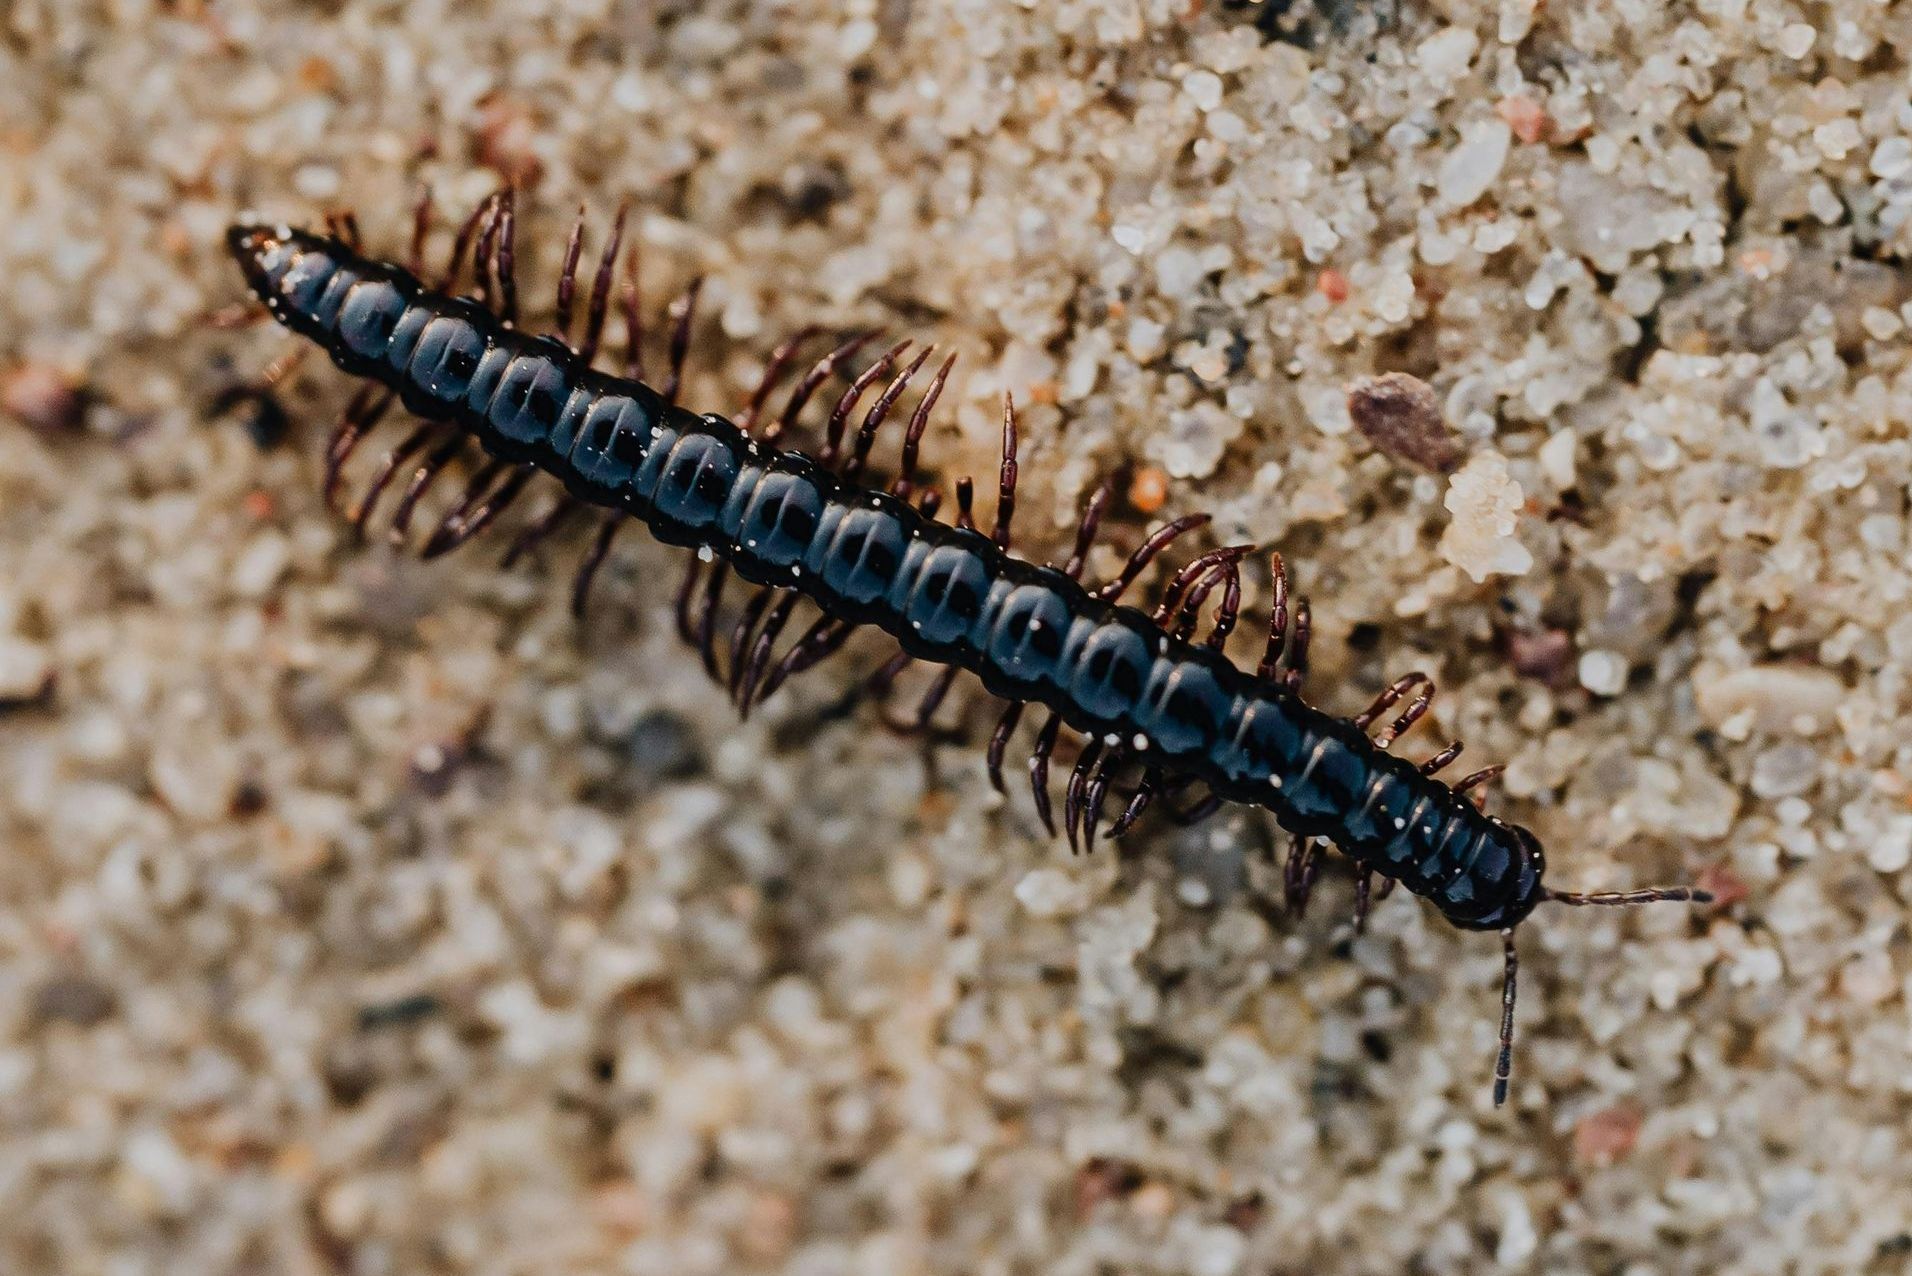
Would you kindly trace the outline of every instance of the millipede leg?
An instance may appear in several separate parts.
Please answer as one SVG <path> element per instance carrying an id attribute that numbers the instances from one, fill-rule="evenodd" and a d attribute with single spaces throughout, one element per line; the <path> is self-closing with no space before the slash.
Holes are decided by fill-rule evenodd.
<path id="1" fill-rule="evenodd" d="M 1494 1073 L 1493 1101 L 1496 1108 L 1503 1106 L 1508 1096 L 1514 1040 L 1514 1022 L 1517 988 L 1518 961 L 1514 928 L 1502 932 L 1504 952 L 1504 972 L 1502 998 L 1502 1013 L 1499 1043 Z"/>
<path id="2" fill-rule="evenodd" d="M 688 556 L 686 567 L 674 603 L 674 615 L 679 637 L 694 649 L 697 645 L 697 626 L 692 613 L 691 602 L 702 573 L 702 560 L 696 554 Z"/>
<path id="3" fill-rule="evenodd" d="M 1319 869 L 1320 857 L 1314 842 L 1307 838 L 1297 837 L 1292 840 L 1284 871 L 1284 893 L 1288 909 L 1297 917 L 1304 915 Z"/>
<path id="4" fill-rule="evenodd" d="M 402 544 L 409 533 L 412 518 L 419 501 L 464 447 L 465 439 L 462 433 L 453 431 L 430 453 L 414 472 L 395 510 L 390 532 L 393 544 Z"/>
<path id="5" fill-rule="evenodd" d="M 991 537 L 999 547 L 1007 551 L 1011 542 L 1011 525 L 1016 505 L 1016 492 L 1019 476 L 1018 452 L 1019 448 L 1018 426 L 1013 397 L 1005 392 L 999 474 L 999 494 Z"/>
<path id="6" fill-rule="evenodd" d="M 942 670 L 931 684 L 919 702 L 910 728 L 916 732 L 928 732 L 935 714 L 962 671 L 959 667 L 949 666 Z"/>
<path id="7" fill-rule="evenodd" d="M 1495 764 L 1475 772 L 1465 777 L 1453 786 L 1455 793 L 1472 794 L 1478 805 L 1481 796 L 1473 792 L 1482 788 L 1499 776 L 1506 770 L 1505 764 Z"/>
<path id="8" fill-rule="evenodd" d="M 496 254 L 493 260 L 494 273 L 499 283 L 501 296 L 500 318 L 506 326 L 515 326 L 518 318 L 518 294 L 515 267 L 516 189 L 508 187 L 500 219 L 500 226 Z"/>
<path id="9" fill-rule="evenodd" d="M 1363 868 L 1357 874 L 1353 925 L 1356 935 L 1364 934 L 1367 921 L 1372 904 L 1374 874 L 1371 869 Z"/>
<path id="10" fill-rule="evenodd" d="M 597 575 L 608 555 L 613 541 L 625 516 L 620 512 L 604 515 L 597 533 L 574 579 L 570 609 L 575 619 L 583 620 L 591 588 Z"/>
<path id="11" fill-rule="evenodd" d="M 900 498 L 907 499 L 915 485 L 921 441 L 934 406 L 940 395 L 957 358 L 953 352 L 943 362 L 913 412 L 903 440 L 898 475 L 891 485 L 890 491 Z"/>
<path id="12" fill-rule="evenodd" d="M 568 235 L 557 282 L 552 335 L 562 341 L 569 342 L 577 275 L 586 223 L 586 208 L 580 204 L 576 218 Z"/>
<path id="13" fill-rule="evenodd" d="M 595 359 L 600 347 L 613 288 L 615 265 L 622 243 L 630 203 L 627 199 L 621 202 L 605 246 L 601 253 L 587 307 L 585 329 L 582 340 L 577 348 L 580 359 L 587 365 Z"/>
<path id="14" fill-rule="evenodd" d="M 1463 751 L 1463 744 L 1459 740 L 1451 743 L 1445 748 L 1422 763 L 1420 767 L 1420 773 L 1425 776 L 1435 775 L 1459 757 Z"/>
<path id="15" fill-rule="evenodd" d="M 1285 561 L 1279 552 L 1271 554 L 1271 602 L 1268 635 L 1263 656 L 1257 668 L 1257 678 L 1264 681 L 1277 679 L 1280 671 L 1280 663 L 1287 640 L 1289 613 L 1288 595 L 1289 583 Z"/>
<path id="16" fill-rule="evenodd" d="M 495 276 L 497 235 L 502 221 L 505 193 L 499 192 L 488 201 L 485 217 L 478 235 L 473 257 L 473 295 L 476 301 L 488 309 L 494 309 L 501 287 Z"/>
<path id="17" fill-rule="evenodd" d="M 970 476 L 962 476 L 957 479 L 955 486 L 955 494 L 957 510 L 955 525 L 962 530 L 975 531 L 973 504 L 974 500 L 974 482 Z"/>
<path id="18" fill-rule="evenodd" d="M 786 653 L 767 675 L 758 698 L 760 703 L 766 700 L 791 677 L 814 667 L 841 648 L 855 630 L 855 626 L 846 621 L 824 616 L 818 620 Z"/>
<path id="19" fill-rule="evenodd" d="M 859 400 L 876 381 L 888 373 L 895 361 L 913 342 L 905 340 L 895 344 L 852 381 L 839 397 L 827 419 L 824 441 L 817 455 L 819 464 L 834 469 L 841 458 L 841 445 L 847 421 Z"/>
<path id="20" fill-rule="evenodd" d="M 434 285 L 434 290 L 440 292 L 451 292 L 455 289 L 462 271 L 467 252 L 471 249 L 474 236 L 488 216 L 499 196 L 495 193 L 478 202 L 457 231 L 444 271 Z"/>
<path id="21" fill-rule="evenodd" d="M 786 625 L 801 595 L 793 591 L 784 591 L 772 609 L 751 652 L 738 706 L 741 717 L 747 718 L 755 700 L 758 687 L 764 674 L 777 639 Z"/>
<path id="22" fill-rule="evenodd" d="M 1412 690 L 1419 687 L 1421 692 L 1397 719 L 1375 736 L 1375 744 L 1383 750 L 1425 714 L 1430 706 L 1436 691 L 1435 685 L 1425 673 L 1414 671 L 1398 679 L 1380 693 L 1369 707 L 1352 720 L 1355 726 L 1364 731 Z"/>
<path id="23" fill-rule="evenodd" d="M 1079 580 L 1085 567 L 1087 557 L 1096 539 L 1106 509 L 1113 497 L 1114 481 L 1105 478 L 1093 492 L 1080 518 L 1071 554 L 1062 568 L 1063 572 L 1072 579 Z"/>
<path id="24" fill-rule="evenodd" d="M 1098 828 L 1101 822 L 1104 805 L 1116 771 L 1127 758 L 1126 752 L 1119 747 L 1110 749 L 1098 762 L 1085 787 L 1083 825 L 1085 854 L 1093 854 Z"/>
<path id="25" fill-rule="evenodd" d="M 412 230 L 406 263 L 408 271 L 416 278 L 423 278 L 425 273 L 425 253 L 426 243 L 433 220 L 434 204 L 433 190 L 428 183 L 420 188 L 420 194 L 413 211 Z"/>
<path id="26" fill-rule="evenodd" d="M 1060 715 L 1051 710 L 1038 735 L 1029 764 L 1031 785 L 1038 815 L 1049 835 L 1054 838 L 1056 831 L 1048 789 L 1049 764 L 1058 740 L 1062 722 Z"/>
<path id="27" fill-rule="evenodd" d="M 1185 516 L 1163 526 L 1147 537 L 1131 556 L 1115 578 L 1092 592 L 1097 597 L 1105 601 L 1117 601 L 1159 555 L 1180 536 L 1211 521 L 1205 512 Z"/>
<path id="28" fill-rule="evenodd" d="M 751 638 L 777 592 L 774 588 L 765 586 L 758 589 L 750 598 L 732 629 L 728 647 L 728 692 L 734 704 L 741 704 L 740 696 Z"/>
<path id="29" fill-rule="evenodd" d="M 915 662 L 915 657 L 904 651 L 899 651 L 865 680 L 863 695 L 879 700 L 886 700 L 899 676 Z"/>
<path id="30" fill-rule="evenodd" d="M 992 733 L 986 752 L 986 766 L 990 782 L 997 792 L 1006 795 L 1007 791 L 1002 766 L 1008 743 L 1015 730 L 1026 707 L 1026 701 L 1011 701 L 1005 708 Z"/>
<path id="31" fill-rule="evenodd" d="M 368 381 L 361 387 L 342 414 L 328 442 L 325 468 L 321 488 L 323 498 L 328 508 L 339 510 L 338 494 L 344 467 L 362 440 L 386 414 L 396 400 L 396 393 Z"/>
<path id="32" fill-rule="evenodd" d="M 704 590 L 695 636 L 695 646 L 700 653 L 708 676 L 721 684 L 716 648 L 716 631 L 721 595 L 729 574 L 729 564 L 723 560 L 714 564 Z"/>
<path id="33" fill-rule="evenodd" d="M 1065 789 L 1064 826 L 1072 854 L 1080 852 L 1079 835 L 1084 805 L 1083 801 L 1088 775 L 1094 768 L 1103 751 L 1101 739 L 1090 738 L 1078 758 Z"/>
<path id="34" fill-rule="evenodd" d="M 422 422 L 382 458 L 369 483 L 364 494 L 348 517 L 358 534 L 363 535 L 378 500 L 401 467 L 429 441 L 438 428 L 435 422 Z"/>
<path id="35" fill-rule="evenodd" d="M 934 351 L 934 346 L 928 346 L 920 353 L 914 361 L 897 374 L 871 407 L 858 430 L 852 454 L 843 466 L 843 475 L 853 481 L 861 474 L 878 432 L 898 398 L 902 395 L 912 379 Z"/>
<path id="36" fill-rule="evenodd" d="M 787 371 L 801 346 L 819 334 L 823 330 L 813 324 L 800 329 L 775 347 L 766 363 L 764 370 L 746 406 L 734 422 L 741 431 L 749 433 L 778 382 Z"/>
<path id="37" fill-rule="evenodd" d="M 623 315 L 625 322 L 626 365 L 627 377 L 641 381 L 647 380 L 644 369 L 640 250 L 638 241 L 634 239 L 626 256 L 626 279 L 622 297 Z"/>
<path id="38" fill-rule="evenodd" d="M 703 283 L 702 276 L 691 279 L 684 292 L 672 303 L 669 312 L 672 326 L 668 349 L 668 369 L 666 381 L 659 391 L 661 397 L 667 405 L 675 404 L 682 386 L 682 376 L 689 347 L 696 307 Z"/>
<path id="39" fill-rule="evenodd" d="M 836 370 L 842 363 L 881 334 L 876 329 L 851 336 L 824 355 L 795 386 L 778 419 L 765 430 L 764 438 L 772 442 L 793 428 L 798 417 L 812 395 Z"/>
<path id="40" fill-rule="evenodd" d="M 538 471 L 527 463 L 511 467 L 510 473 L 473 508 L 469 504 L 473 492 L 481 490 L 478 480 L 474 479 L 459 507 L 445 517 L 423 548 L 422 557 L 431 559 L 455 550 L 482 532 L 515 501 Z M 502 463 L 493 462 L 485 468 L 495 473 Z"/>
<path id="41" fill-rule="evenodd" d="M 1123 810 L 1109 830 L 1109 835 L 1112 839 L 1121 837 L 1136 823 L 1153 801 L 1157 793 L 1160 780 L 1159 773 L 1151 771 L 1145 774 Z"/>
<path id="42" fill-rule="evenodd" d="M 1293 629 L 1287 648 L 1288 666 L 1283 675 L 1284 682 L 1291 690 L 1299 688 L 1305 679 L 1308 665 L 1308 656 L 1311 634 L 1311 609 L 1307 598 L 1297 600 L 1294 611 Z"/>
<path id="43" fill-rule="evenodd" d="M 575 499 L 567 495 L 560 495 L 551 505 L 525 526 L 513 540 L 500 561 L 500 567 L 510 568 L 525 554 L 559 530 L 581 506 Z"/>

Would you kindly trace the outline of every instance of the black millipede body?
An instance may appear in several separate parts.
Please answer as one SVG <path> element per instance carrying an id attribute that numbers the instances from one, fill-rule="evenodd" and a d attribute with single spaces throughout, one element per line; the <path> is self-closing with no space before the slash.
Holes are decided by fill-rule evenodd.
<path id="1" fill-rule="evenodd" d="M 1451 785 L 1436 777 L 1458 746 L 1419 766 L 1386 750 L 1426 709 L 1434 688 L 1419 674 L 1400 680 L 1360 718 L 1338 719 L 1304 702 L 1298 689 L 1306 642 L 1305 602 L 1291 627 L 1279 559 L 1268 658 L 1250 673 L 1220 652 L 1239 603 L 1241 546 L 1208 552 L 1182 570 L 1153 614 L 1116 601 L 1156 553 L 1199 520 L 1185 519 L 1150 538 L 1119 579 L 1097 590 L 1077 580 L 1099 506 L 1092 506 L 1076 554 L 1064 568 L 1034 564 L 1009 552 L 1008 523 L 1015 485 L 1014 412 L 1006 412 L 1002 498 L 993 535 L 973 527 L 968 483 L 958 485 L 959 523 L 934 518 L 936 495 L 913 484 L 916 441 L 949 366 L 945 362 L 910 423 L 901 477 L 883 489 L 865 482 L 864 465 L 877 427 L 929 352 L 892 377 L 847 448 L 842 434 L 860 394 L 895 367 L 903 347 L 888 351 L 837 402 L 826 445 L 813 456 L 775 442 L 810 393 L 869 339 L 856 337 L 827 356 L 800 386 L 780 424 L 750 428 L 790 349 L 780 350 L 763 387 L 738 422 L 675 404 L 689 309 L 681 306 L 670 375 L 660 389 L 640 378 L 635 300 L 628 304 L 633 376 L 593 368 L 623 221 L 601 260 L 580 345 L 567 343 L 580 237 L 573 233 L 559 290 L 557 336 L 519 329 L 512 266 L 513 199 L 494 196 L 466 224 L 443 282 L 425 283 L 415 247 L 410 269 L 361 256 L 349 225 L 333 236 L 253 223 L 232 227 L 228 240 L 252 290 L 278 321 L 326 351 L 342 370 L 369 383 L 334 437 L 327 489 L 357 442 L 394 397 L 426 423 L 388 456 L 356 518 L 414 456 L 423 456 L 398 508 L 401 531 L 422 493 L 469 437 L 491 458 L 426 543 L 428 555 L 456 546 L 494 519 L 536 471 L 558 478 L 568 494 L 529 530 L 534 538 L 580 505 L 609 512 L 578 588 L 580 599 L 619 519 L 636 518 L 663 542 L 692 547 L 714 566 L 695 615 L 696 562 L 679 600 L 680 622 L 716 674 L 714 611 L 725 572 L 761 587 L 730 641 L 730 686 L 745 707 L 839 647 L 853 628 L 870 625 L 894 637 L 908 659 L 944 667 L 921 718 L 926 721 L 957 670 L 975 673 L 989 692 L 1011 702 L 989 750 L 998 785 L 1003 747 L 1028 703 L 1049 709 L 1032 768 L 1040 810 L 1048 822 L 1047 767 L 1061 724 L 1087 738 L 1068 786 L 1068 832 L 1092 838 L 1117 772 L 1142 775 L 1114 832 L 1123 831 L 1152 799 L 1200 782 L 1216 799 L 1264 807 L 1297 841 L 1287 874 L 1292 900 L 1304 901 L 1315 866 L 1312 839 L 1328 840 L 1360 864 L 1362 911 L 1373 875 L 1427 898 L 1455 926 L 1506 934 L 1507 973 L 1496 1101 L 1506 1093 L 1514 987 L 1513 929 L 1541 902 L 1622 903 L 1705 897 L 1683 888 L 1600 895 L 1562 895 L 1543 886 L 1543 849 L 1530 831 L 1485 814 L 1468 793 L 1493 772 Z M 774 663 L 771 649 L 798 595 L 811 601 L 822 617 Z M 477 299 L 449 292 L 475 233 Z M 1194 639 L 1196 609 L 1221 589 L 1210 637 Z M 1408 708 L 1375 738 L 1366 728 L 1417 688 Z"/>

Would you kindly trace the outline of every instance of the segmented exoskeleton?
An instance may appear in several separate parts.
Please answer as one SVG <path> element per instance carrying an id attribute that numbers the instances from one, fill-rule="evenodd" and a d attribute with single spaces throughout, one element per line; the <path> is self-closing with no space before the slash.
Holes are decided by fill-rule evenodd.
<path id="1" fill-rule="evenodd" d="M 837 400 L 816 456 L 778 446 L 778 439 L 816 389 L 872 339 L 869 333 L 841 344 L 803 378 L 777 421 L 752 429 L 796 345 L 780 347 L 760 389 L 738 421 L 677 406 L 690 305 L 679 305 L 669 378 L 655 389 L 640 376 L 635 289 L 629 290 L 630 376 L 592 368 L 610 303 L 623 214 L 599 263 L 579 344 L 568 344 L 582 232 L 568 241 L 553 336 L 519 329 L 512 267 L 515 201 L 507 194 L 488 200 L 459 233 L 451 267 L 433 284 L 422 280 L 423 203 L 410 268 L 363 257 L 348 224 L 322 235 L 279 225 L 236 224 L 228 239 L 253 291 L 275 319 L 326 351 L 341 369 L 368 382 L 334 436 L 326 478 L 334 493 L 343 463 L 394 397 L 423 421 L 382 463 L 354 517 L 363 525 L 380 494 L 413 457 L 421 457 L 393 517 L 402 533 L 424 491 L 472 437 L 490 458 L 425 542 L 428 556 L 455 548 L 494 520 L 538 471 L 560 479 L 568 495 L 521 535 L 512 556 L 581 505 L 609 511 L 576 586 L 578 607 L 621 519 L 638 519 L 663 542 L 693 547 L 714 564 L 699 597 L 695 563 L 679 598 L 680 625 L 717 675 L 717 599 L 728 573 L 760 588 L 731 635 L 728 683 L 744 708 L 833 652 L 860 625 L 886 631 L 909 659 L 945 667 L 917 716 L 926 722 L 959 670 L 1011 703 L 989 745 L 990 776 L 1000 788 L 1003 752 L 1026 704 L 1047 709 L 1030 768 L 1040 814 L 1053 830 L 1046 783 L 1049 760 L 1064 724 L 1087 739 L 1066 787 L 1065 826 L 1091 847 L 1109 791 L 1121 774 L 1141 774 L 1111 832 L 1125 831 L 1155 797 L 1200 781 L 1217 800 L 1265 807 L 1295 839 L 1286 880 L 1293 903 L 1304 903 L 1316 866 L 1314 840 L 1330 841 L 1360 865 L 1359 911 L 1365 915 L 1373 876 L 1427 898 L 1457 927 L 1503 932 L 1506 966 L 1494 1101 L 1504 1101 L 1510 1065 L 1516 968 L 1514 930 L 1540 903 L 1612 904 L 1708 898 L 1687 887 L 1580 896 L 1546 888 L 1542 847 L 1529 831 L 1486 814 L 1469 795 L 1498 768 L 1450 785 L 1436 776 L 1461 751 L 1457 743 L 1419 766 L 1386 751 L 1427 710 L 1435 689 L 1418 673 L 1395 682 L 1364 715 L 1342 720 L 1307 704 L 1298 692 L 1308 643 L 1306 602 L 1291 609 L 1278 555 L 1267 654 L 1254 672 L 1235 667 L 1220 650 L 1238 615 L 1242 545 L 1208 551 L 1177 573 L 1152 614 L 1118 601 L 1162 549 L 1204 520 L 1185 517 L 1149 537 L 1114 581 L 1094 589 L 1079 580 L 1107 492 L 1089 506 L 1073 555 L 1061 568 L 1028 562 L 1009 552 L 1017 468 L 1015 412 L 1006 402 L 999 505 L 991 534 L 973 526 L 969 485 L 959 484 L 956 524 L 934 518 L 937 494 L 917 486 L 916 449 L 951 362 L 942 363 L 907 424 L 900 475 L 884 488 L 863 481 L 874 437 L 930 351 L 901 367 L 905 345 L 884 351 Z M 774 647 L 799 595 L 823 615 L 778 658 Z M 477 298 L 450 293 L 475 236 Z M 890 379 L 847 441 L 848 422 L 864 395 L 882 378 Z M 1212 632 L 1197 641 L 1197 612 L 1219 589 Z M 1372 738 L 1367 730 L 1404 699 L 1408 706 Z"/>

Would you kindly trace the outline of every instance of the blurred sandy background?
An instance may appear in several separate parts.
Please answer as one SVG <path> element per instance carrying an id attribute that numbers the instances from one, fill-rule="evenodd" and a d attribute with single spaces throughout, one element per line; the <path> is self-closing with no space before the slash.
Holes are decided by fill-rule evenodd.
<path id="1" fill-rule="evenodd" d="M 1412 0 L 1248 6 L 1190 0 L 388 3 L 12 0 L 0 18 L 0 1260 L 10 1273 L 1188 1273 L 1890 1273 L 1912 1262 L 1905 886 L 1912 849 L 1908 531 L 1912 8 L 1866 0 Z M 1723 907 L 1542 914 L 1524 931 L 1523 1038 L 1513 1104 L 1488 1106 L 1499 951 L 1399 897 L 1353 942 L 1350 878 L 1335 868 L 1302 924 L 1273 909 L 1265 823 L 1236 814 L 1187 832 L 1157 821 L 1087 861 L 1040 835 L 1026 792 L 996 800 L 974 744 L 927 749 L 829 707 L 882 652 L 870 643 L 741 726 L 669 629 L 677 557 L 628 534 L 582 632 L 563 607 L 575 537 L 528 571 L 497 572 L 498 539 L 429 567 L 353 541 L 315 493 L 322 432 L 349 386 L 315 364 L 286 390 L 290 433 L 258 435 L 211 404 L 284 347 L 270 331 L 212 332 L 201 317 L 240 296 L 218 235 L 244 207 L 307 222 L 343 204 L 395 255 L 418 182 L 464 208 L 509 175 L 527 186 L 526 280 L 542 308 L 570 212 L 635 196 L 655 296 L 706 273 L 691 402 L 733 408 L 782 333 L 875 321 L 963 352 L 929 455 L 945 472 L 990 474 L 1000 391 L 1025 401 L 1023 544 L 1059 552 L 1084 490 L 1126 460 L 1167 479 L 1159 517 L 1212 508 L 1218 537 L 1281 547 L 1316 603 L 1319 701 L 1344 713 L 1417 666 L 1443 687 L 1413 754 L 1465 737 L 1469 762 L 1511 764 L 1496 806 L 1548 840 L 1555 881 L 1583 889 L 1703 879 Z M 1348 383 L 1390 369 L 1431 382 L 1465 464 L 1445 475 L 1380 452 L 1349 425 Z"/>

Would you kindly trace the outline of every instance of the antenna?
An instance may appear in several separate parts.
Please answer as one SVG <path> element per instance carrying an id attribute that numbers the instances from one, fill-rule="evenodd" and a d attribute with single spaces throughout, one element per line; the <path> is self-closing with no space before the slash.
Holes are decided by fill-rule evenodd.
<path id="1" fill-rule="evenodd" d="M 1504 972 L 1501 1029 L 1494 1073 L 1493 1102 L 1496 1108 L 1503 1106 L 1508 1094 L 1511 1076 L 1518 964 L 1514 927 L 1502 931 L 1504 954 Z M 1657 902 L 1712 903 L 1715 897 L 1711 892 L 1692 886 L 1642 888 L 1628 891 L 1580 893 L 1544 891 L 1543 902 L 1554 902 L 1570 906 L 1627 906 Z"/>

